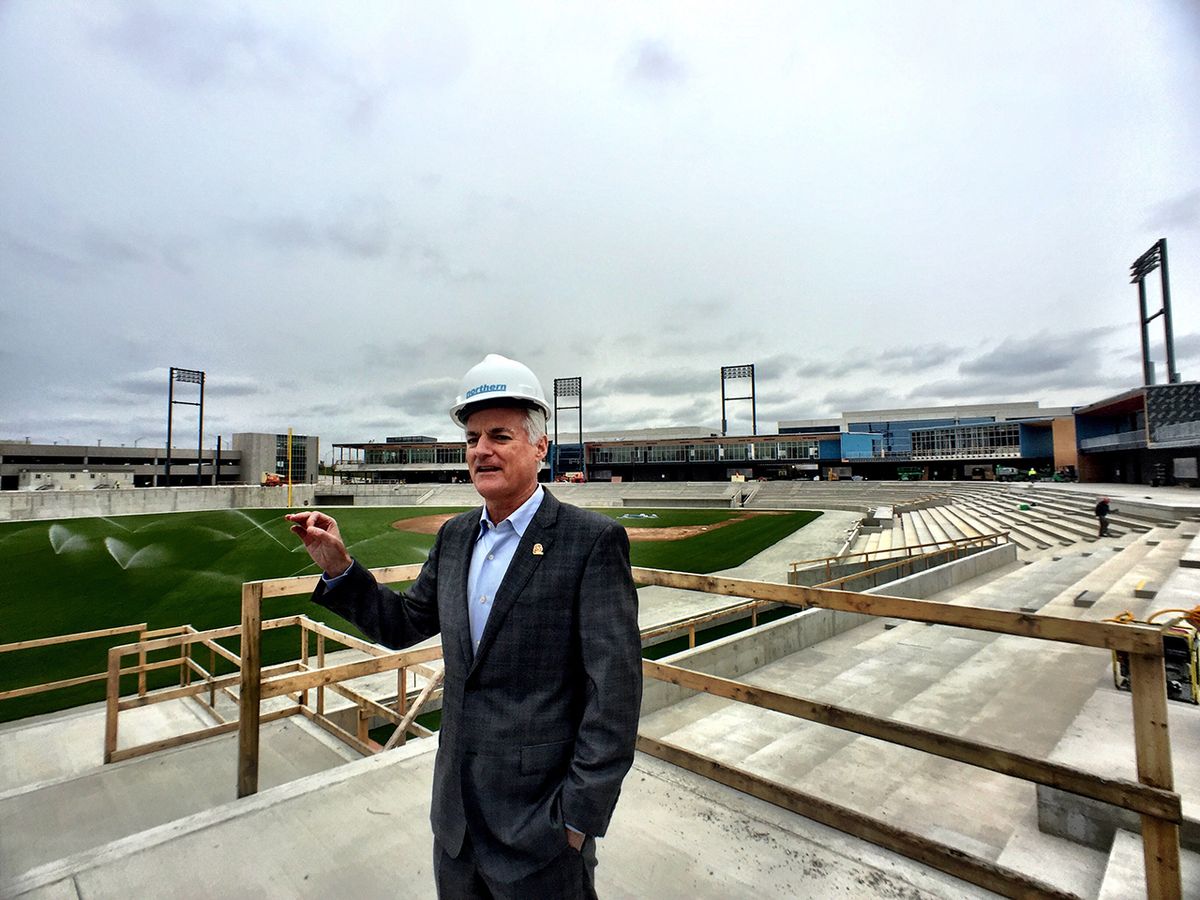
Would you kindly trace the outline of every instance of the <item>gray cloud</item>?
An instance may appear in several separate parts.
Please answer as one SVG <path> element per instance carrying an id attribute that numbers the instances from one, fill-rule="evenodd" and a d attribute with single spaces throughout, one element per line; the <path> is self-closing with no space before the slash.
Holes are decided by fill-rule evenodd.
<path id="1" fill-rule="evenodd" d="M 221 19 L 207 13 L 204 7 L 158 7 L 147 3 L 130 6 L 115 23 L 97 30 L 101 39 L 139 65 L 150 74 L 176 86 L 195 88 L 249 69 L 264 74 L 270 72 L 272 81 L 282 81 L 286 72 L 295 70 L 297 62 L 294 49 L 284 47 L 248 17 L 240 15 L 232 19 Z"/>
<path id="2" fill-rule="evenodd" d="M 1147 223 L 1149 228 L 1171 232 L 1179 230 L 1189 230 L 1200 229 L 1200 186 L 1182 194 L 1161 204 L 1154 210 Z"/>
<path id="3" fill-rule="evenodd" d="M 686 76 L 685 66 L 662 39 L 648 39 L 639 42 L 633 47 L 631 53 L 632 61 L 629 72 L 632 81 L 660 85 L 682 82 Z"/>
<path id="4" fill-rule="evenodd" d="M 859 410 L 875 408 L 892 408 L 903 405 L 903 397 L 890 388 L 877 386 L 862 388 L 842 388 L 827 393 L 823 399 L 824 409 L 817 413 L 816 417 L 849 410 Z"/>
<path id="5" fill-rule="evenodd" d="M 719 369 L 715 372 L 677 369 L 630 372 L 610 378 L 597 380 L 593 389 L 598 396 L 616 397 L 628 394 L 640 395 L 647 394 L 666 397 L 674 397 L 708 389 L 719 393 L 720 386 Z"/>
<path id="6" fill-rule="evenodd" d="M 1049 382 L 1048 386 L 1065 386 L 1060 384 L 1064 379 L 1071 385 L 1086 384 L 1089 377 L 1103 365 L 1101 340 L 1119 330 L 1115 325 L 1057 334 L 1043 332 L 1025 337 L 1011 337 L 1004 340 L 995 348 L 975 358 L 960 364 L 959 371 L 962 375 L 993 379 L 1032 378 Z"/>
<path id="7" fill-rule="evenodd" d="M 378 397 L 378 401 L 383 405 L 406 415 L 415 416 L 427 416 L 433 410 L 449 410 L 451 400 L 459 388 L 459 380 L 450 376 L 420 381 L 401 390 L 384 393 Z"/>
<path id="8" fill-rule="evenodd" d="M 838 359 L 811 359 L 796 367 L 795 374 L 802 379 L 829 379 L 840 378 L 859 372 L 876 372 L 885 371 L 891 375 L 925 372 L 932 368 L 950 363 L 961 357 L 964 351 L 962 347 L 939 342 L 926 344 L 884 345 L 880 347 L 859 346 L 852 348 Z"/>
<path id="9" fill-rule="evenodd" d="M 1187 358 L 1191 359 L 1200 358 L 1200 332 L 1195 332 L 1175 337 L 1175 349 L 1177 358 Z M 1140 353 L 1137 358 L 1140 359 Z"/>
<path id="10" fill-rule="evenodd" d="M 0 258 L 8 257 L 12 265 L 21 265 L 41 275 L 65 281 L 75 281 L 86 273 L 87 266 L 79 260 L 59 251 L 50 249 L 0 229 Z"/>
<path id="11" fill-rule="evenodd" d="M 150 397 L 160 397 L 165 401 L 168 394 L 169 368 L 163 367 L 149 370 L 127 373 L 116 378 L 111 383 L 112 387 L 124 395 Z M 261 393 L 260 385 L 255 379 L 223 374 L 205 374 L 205 391 L 206 405 L 209 401 L 225 397 L 245 397 Z M 198 393 L 198 387 L 190 383 L 179 382 L 176 387 L 181 399 L 186 399 L 185 393 Z"/>

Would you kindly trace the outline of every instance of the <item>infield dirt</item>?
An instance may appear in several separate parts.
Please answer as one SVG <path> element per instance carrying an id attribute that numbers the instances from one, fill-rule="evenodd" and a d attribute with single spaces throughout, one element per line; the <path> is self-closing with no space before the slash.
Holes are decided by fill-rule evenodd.
<path id="1" fill-rule="evenodd" d="M 675 541 L 710 532 L 757 515 L 775 515 L 776 513 L 757 513 L 743 512 L 719 522 L 708 524 L 658 527 L 625 527 L 631 541 L 639 542 L 650 541 Z M 392 523 L 391 527 L 397 530 L 420 534 L 436 534 L 441 526 L 455 514 L 436 514 L 399 520 Z"/>

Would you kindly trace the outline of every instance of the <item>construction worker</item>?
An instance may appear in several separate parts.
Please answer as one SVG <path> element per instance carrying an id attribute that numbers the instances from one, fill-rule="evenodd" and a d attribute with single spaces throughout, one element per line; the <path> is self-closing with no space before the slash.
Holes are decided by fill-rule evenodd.
<path id="1" fill-rule="evenodd" d="M 1098 519 L 1099 527 L 1098 537 L 1102 537 L 1107 536 L 1108 530 L 1108 517 L 1110 513 L 1110 499 L 1107 497 L 1102 497 L 1095 507 L 1094 513 Z"/>

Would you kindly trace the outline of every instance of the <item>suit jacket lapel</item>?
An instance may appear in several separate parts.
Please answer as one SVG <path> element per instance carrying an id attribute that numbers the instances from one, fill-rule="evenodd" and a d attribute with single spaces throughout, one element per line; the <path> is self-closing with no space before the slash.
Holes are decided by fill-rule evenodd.
<path id="1" fill-rule="evenodd" d="M 534 555 L 533 548 L 540 543 L 543 553 L 548 552 L 554 540 L 554 529 L 558 512 L 559 502 L 547 491 L 529 526 L 519 543 L 512 560 L 498 590 L 471 667 L 472 673 L 486 655 L 512 606 L 542 561 L 543 554 Z"/>
<path id="2" fill-rule="evenodd" d="M 445 652 L 446 637 L 455 631 L 464 669 L 469 669 L 473 659 L 470 630 L 467 591 L 470 564 L 476 538 L 478 534 L 480 509 L 476 509 L 459 528 L 458 532 L 446 534 L 448 549 L 459 555 L 458 565 L 449 567 L 449 571 L 455 573 L 458 581 L 447 586 L 446 596 L 451 606 L 452 622 L 443 622 L 443 652 Z"/>

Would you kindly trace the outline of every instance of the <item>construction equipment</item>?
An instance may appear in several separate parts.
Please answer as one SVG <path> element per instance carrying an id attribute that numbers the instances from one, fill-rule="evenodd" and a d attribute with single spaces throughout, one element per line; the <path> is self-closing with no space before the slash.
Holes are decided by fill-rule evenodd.
<path id="1" fill-rule="evenodd" d="M 1165 625 L 1162 632 L 1166 686 L 1168 699 L 1200 705 L 1200 661 L 1197 638 L 1200 631 L 1200 605 L 1188 610 L 1171 608 L 1158 611 L 1143 621 L 1137 619 L 1128 611 L 1106 620 L 1123 624 L 1154 624 L 1155 619 L 1169 613 L 1180 614 Z M 1118 690 L 1131 691 L 1130 682 L 1128 652 L 1113 651 L 1113 669 L 1114 683 Z"/>
<path id="2" fill-rule="evenodd" d="M 273 473 L 263 472 L 260 482 L 261 486 L 282 486 L 285 482 L 282 476 Z"/>

